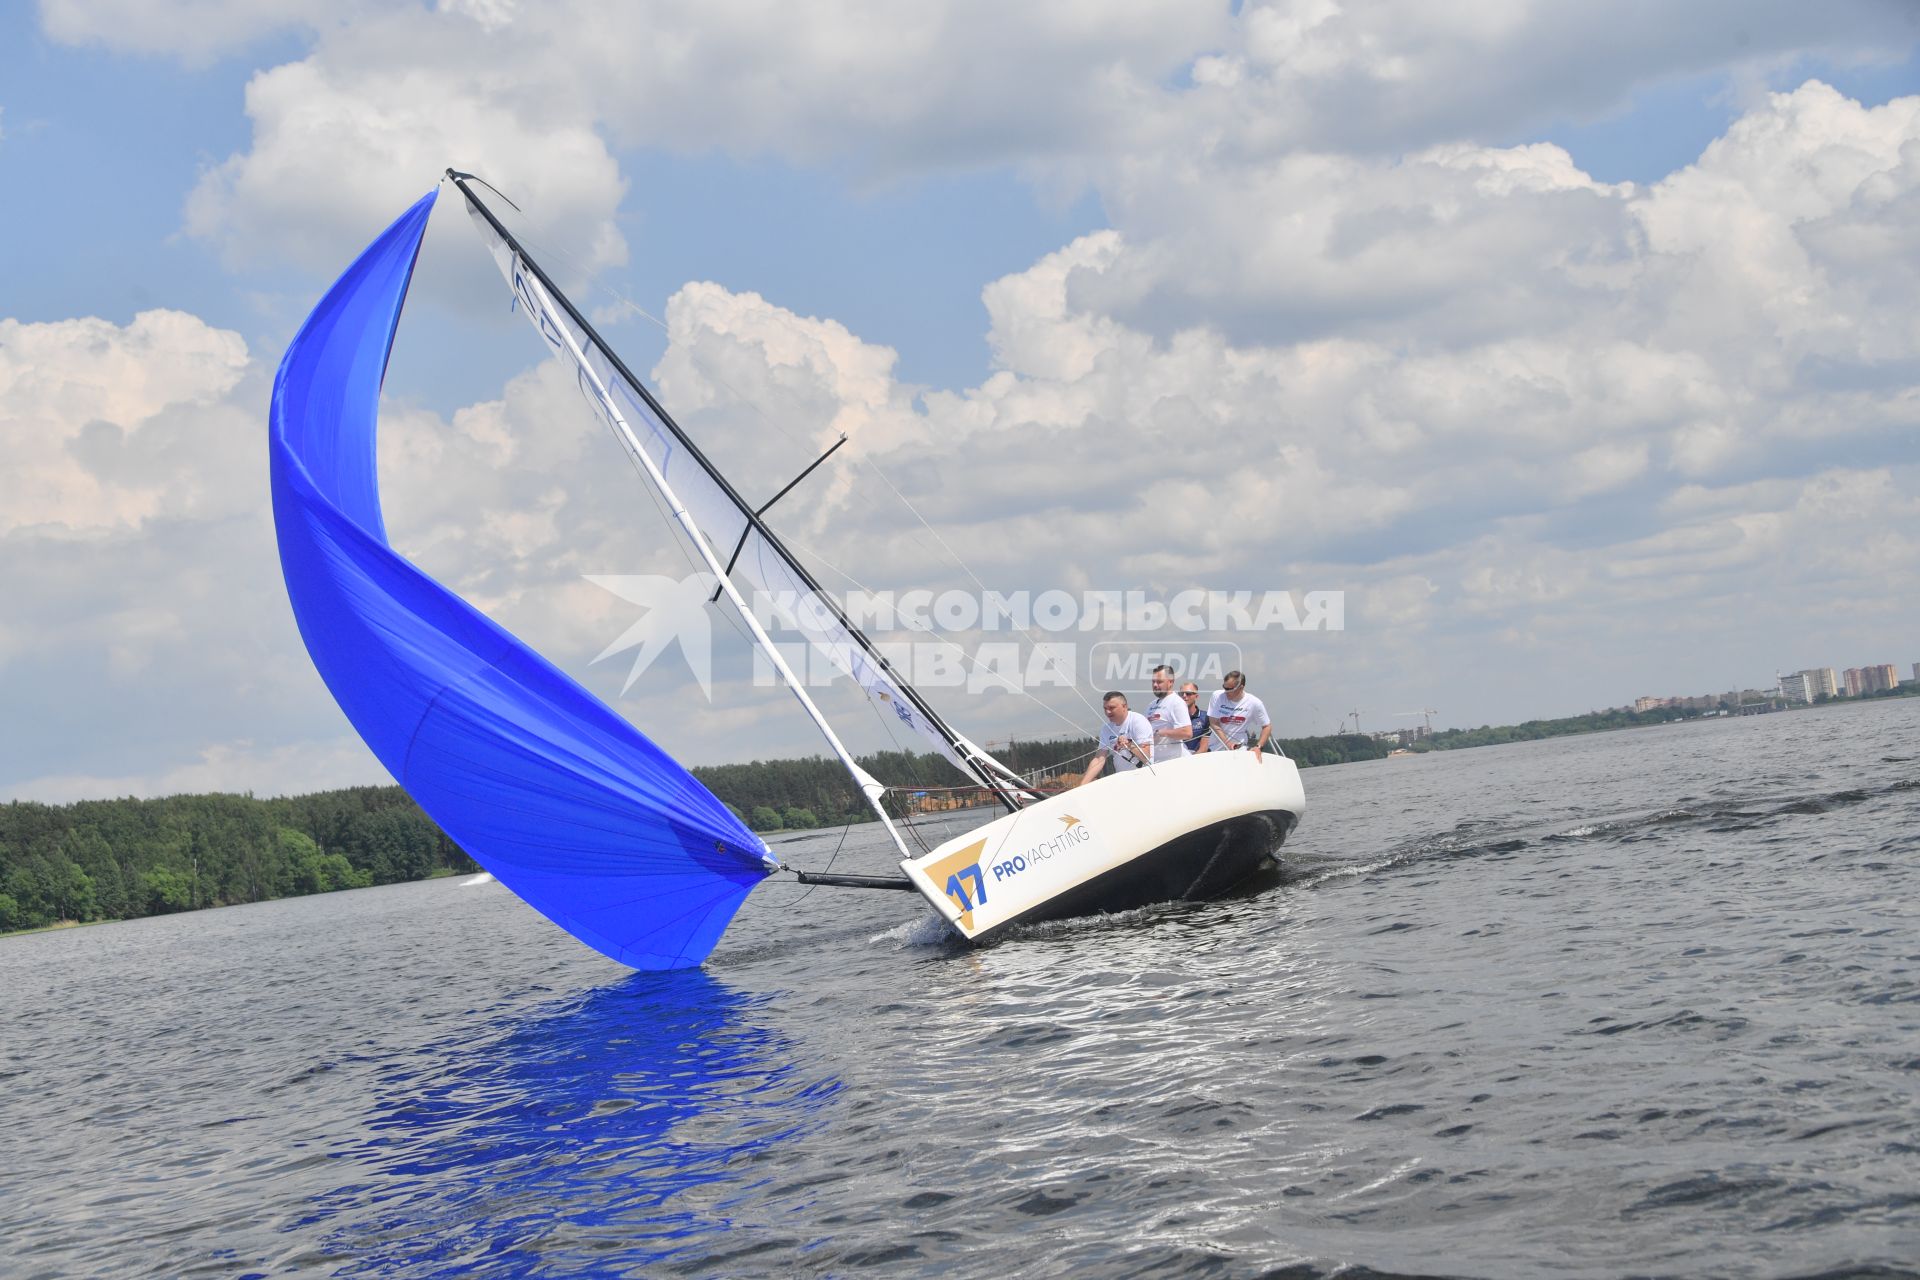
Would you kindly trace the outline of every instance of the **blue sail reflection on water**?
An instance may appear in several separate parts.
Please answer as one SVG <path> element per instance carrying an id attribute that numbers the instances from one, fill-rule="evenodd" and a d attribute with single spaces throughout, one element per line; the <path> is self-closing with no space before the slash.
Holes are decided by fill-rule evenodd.
<path id="1" fill-rule="evenodd" d="M 767 1175 L 764 1157 L 790 1139 L 805 1135 L 841 1089 L 836 1079 L 811 1077 L 795 1062 L 794 1046 L 755 1017 L 764 1000 L 694 972 L 639 975 L 547 1008 L 462 1030 L 455 1039 L 395 1058 L 384 1070 L 366 1140 L 342 1155 L 352 1166 L 351 1181 L 322 1197 L 306 1223 L 332 1221 L 323 1247 L 339 1274 L 391 1274 L 399 1267 L 427 1273 L 485 1261 L 489 1268 L 520 1275 L 524 1268 L 623 1272 L 712 1246 L 726 1226 L 724 1206 Z"/>
<path id="2" fill-rule="evenodd" d="M 301 635 L 324 682 L 375 755 L 448 834 L 514 892 L 581 941 L 636 969 L 697 965 L 708 955 L 747 892 L 769 872 L 764 843 L 677 763 L 577 683 L 390 548 L 379 502 L 375 447 L 378 403 L 388 355 L 435 195 L 429 192 L 369 246 L 323 297 L 289 348 L 276 376 L 269 427 L 274 514 L 284 576 Z"/>

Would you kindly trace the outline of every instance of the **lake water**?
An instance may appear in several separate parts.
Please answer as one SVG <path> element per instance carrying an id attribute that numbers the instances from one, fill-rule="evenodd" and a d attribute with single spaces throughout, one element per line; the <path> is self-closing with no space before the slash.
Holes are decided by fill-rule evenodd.
<path id="1" fill-rule="evenodd" d="M 577 945 L 495 886 L 447 879 L 0 941 L 0 1272 L 7 1276 L 362 1275 L 1182 1275 L 1767 1276 L 1912 1275 L 1920 1245 L 1920 699 L 1572 738 L 1306 771 L 1309 806 L 1278 886 L 1246 899 L 1042 928 L 978 953 L 955 948 L 909 895 L 767 885 L 757 891 L 704 972 L 633 975 Z M 872 830 L 854 829 L 835 869 L 887 870 Z M 840 840 L 836 831 L 782 845 L 789 863 L 821 868 Z"/>

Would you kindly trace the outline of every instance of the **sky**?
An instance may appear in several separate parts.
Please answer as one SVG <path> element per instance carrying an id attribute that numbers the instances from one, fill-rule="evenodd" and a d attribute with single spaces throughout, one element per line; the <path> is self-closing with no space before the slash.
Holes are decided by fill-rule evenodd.
<path id="1" fill-rule="evenodd" d="M 1284 735 L 1330 732 L 1352 710 L 1366 727 L 1472 726 L 1771 683 L 1777 670 L 1920 662 L 1920 5 L 1897 1 L 1553 4 L 1549 1 L 959 4 L 253 0 L 45 0 L 0 12 L 0 798 L 50 800 L 217 789 L 277 793 L 386 781 L 307 662 L 278 575 L 265 466 L 266 409 L 277 359 L 326 284 L 449 165 L 480 174 L 522 208 L 513 225 L 745 493 L 770 495 L 843 432 L 850 443 L 772 517 L 830 586 L 977 590 L 1344 592 L 1344 629 L 1229 635 Z M 626 689 L 626 660 L 594 660 L 636 621 L 636 605 L 590 579 L 689 571 L 637 476 L 520 319 L 451 191 L 440 199 L 391 363 L 382 411 L 382 495 L 392 543 L 693 764 L 810 753 L 822 744 L 785 693 L 757 686 L 739 628 L 715 618 L 711 701 L 671 651 Z M 980 742 L 1090 727 L 1083 689 L 929 696 Z M 844 686 L 820 697 L 856 751 L 894 746 L 886 724 Z"/>

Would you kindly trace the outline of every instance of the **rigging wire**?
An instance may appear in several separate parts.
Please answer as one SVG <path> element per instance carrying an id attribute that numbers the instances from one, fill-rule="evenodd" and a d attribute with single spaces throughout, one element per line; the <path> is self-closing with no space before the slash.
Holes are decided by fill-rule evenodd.
<path id="1" fill-rule="evenodd" d="M 641 488 L 646 492 L 656 512 L 674 534 L 673 542 L 692 572 L 703 572 L 687 544 L 687 537 L 667 511 L 661 498 L 647 478 L 638 460 L 632 457 L 630 448 L 622 447 L 630 464 L 642 480 Z M 875 701 L 870 697 L 862 699 L 881 726 L 896 752 L 907 760 L 911 780 L 917 790 L 924 789 L 915 775 L 917 754 L 909 748 L 903 747 L 889 719 L 881 714 Z M 741 641 L 750 649 L 756 644 L 742 626 L 736 610 L 730 606 L 718 611 Z M 915 838 L 923 852 L 931 852 L 924 838 L 916 832 Z M 888 794 L 897 791 L 896 787 L 887 785 Z M 831 859 L 826 870 L 833 869 Z"/>
<path id="2" fill-rule="evenodd" d="M 981 790 L 977 785 L 958 787 L 937 787 L 926 785 L 919 775 L 918 764 L 921 754 L 910 745 L 903 745 L 896 732 L 894 722 L 884 715 L 871 697 L 862 699 L 898 755 L 907 761 L 908 781 L 914 790 L 941 791 Z M 631 451 L 623 448 L 629 462 L 643 482 L 641 486 L 663 522 L 672 531 L 674 544 L 693 573 L 703 571 L 688 546 L 686 535 L 672 519 Z M 1037 767 L 1037 772 L 1048 775 L 1087 759 L 1098 752 L 1098 745 L 1080 754 Z M 755 644 L 742 626 L 735 610 L 730 607 L 718 611 L 744 645 L 750 648 Z M 833 563 L 821 559 L 822 564 L 860 589 L 866 589 Z M 1078 731 L 1079 726 L 1037 699 L 1031 699 Z M 965 651 L 942 635 L 935 638 L 959 651 L 965 660 L 973 661 Z M 931 852 L 926 840 L 916 832 L 916 840 L 924 852 Z M 897 793 L 902 788 L 888 784 L 888 794 Z"/>
<path id="3" fill-rule="evenodd" d="M 869 456 L 860 453 L 855 460 L 865 465 L 876 475 L 945 551 L 951 560 L 975 585 L 983 597 L 988 593 L 988 588 L 911 502 Z M 1076 683 L 1068 686 L 1091 713 L 1098 713 L 1098 709 Z M 1038 643 L 1026 627 L 1014 627 L 1015 631 L 1033 647 L 1037 647 Z"/>
<path id="4" fill-rule="evenodd" d="M 946 561 L 961 571 L 984 597 L 989 588 L 872 458 L 862 452 L 855 461 L 873 472 L 920 526 L 937 543 Z M 757 403 L 737 390 L 691 346 L 689 350 L 705 378 L 726 392 L 764 426 L 797 447 L 809 447 L 761 410 Z M 646 319 L 670 339 L 671 331 L 667 324 L 613 285 L 606 283 L 563 249 L 536 246 L 571 263 L 589 281 L 587 288 L 605 293 L 628 310 Z M 1007 688 L 1040 705 L 1065 723 L 1080 726 L 1025 689 L 1006 683 Z M 869 590 L 812 548 L 799 548 L 863 591 Z M 969 661 L 973 661 L 958 644 L 934 628 L 924 626 L 917 629 L 949 646 Z M 1077 683 L 1069 683 L 1068 689 L 1097 720 L 1099 709 Z M 1016 626 L 1011 629 L 1034 648 L 1039 645 L 1029 628 Z M 525 236 L 523 242 L 534 248 L 537 242 Z M 790 533 L 783 540 L 798 547 Z M 918 543 L 918 530 L 912 535 Z"/>
<path id="5" fill-rule="evenodd" d="M 907 762 L 907 771 L 917 790 L 922 789 L 917 778 L 917 753 L 908 748 L 903 748 L 889 718 L 881 713 L 875 700 L 866 698 L 867 705 L 897 753 L 903 755 Z M 925 839 L 911 823 L 904 822 L 906 815 L 903 808 L 900 816 L 907 827 L 914 832 L 915 841 L 924 853 L 932 852 Z M 895 795 L 899 789 L 889 784 L 886 794 Z"/>
<path id="6" fill-rule="evenodd" d="M 615 433 L 623 454 L 641 482 L 639 486 L 671 535 L 671 541 L 692 573 L 705 572 L 685 533 L 667 510 L 662 499 L 648 479 L 643 467 L 622 438 Z M 872 698 L 862 698 L 896 752 L 908 761 L 909 781 L 915 790 L 978 790 L 977 786 L 949 788 L 927 786 L 919 777 L 917 763 L 920 753 L 901 743 L 891 720 L 882 714 Z M 730 607 L 717 610 L 743 645 L 752 648 L 755 642 L 743 627 L 735 609 Z M 1048 774 L 1086 759 L 1098 751 L 1098 746 L 1076 756 L 1039 767 L 1040 771 Z M 861 590 L 867 589 L 834 563 L 815 555 L 824 566 Z M 1015 689 L 1077 730 L 1079 726 L 1051 707 L 1021 690 Z M 953 641 L 933 632 L 937 640 L 960 653 L 963 659 L 977 666 L 977 662 Z M 924 851 L 930 851 L 924 839 L 916 834 L 916 840 Z M 889 784 L 889 794 L 900 789 Z"/>
<path id="7" fill-rule="evenodd" d="M 965 648 L 933 627 L 913 624 L 909 619 L 895 617 L 908 630 L 925 635 L 958 654 L 962 661 L 971 667 L 995 678 L 1005 690 L 1024 697 L 1077 731 L 1081 729 L 1080 724 L 1022 687 L 996 672 L 987 671 Z M 872 591 L 859 580 L 826 557 L 816 549 L 789 536 L 786 541 L 858 590 L 871 595 Z"/>
<path id="8" fill-rule="evenodd" d="M 621 291 L 602 281 L 563 248 L 547 246 L 531 237 L 522 236 L 522 242 L 572 266 L 585 277 L 588 289 L 603 291 L 632 313 L 642 316 L 671 338 L 671 332 L 666 324 Z M 882 469 L 869 458 L 862 457 L 866 464 L 922 528 L 937 542 L 947 561 L 955 566 L 985 594 L 986 586 Z M 767 429 L 792 444 L 799 444 L 790 433 L 764 413 L 752 399 L 741 394 L 694 351 L 693 358 L 703 375 L 728 393 Z M 928 636 L 958 654 L 962 662 L 977 672 L 984 670 L 980 662 L 953 640 L 930 626 L 909 624 L 909 628 Z M 1064 723 L 1077 730 L 1077 724 L 1029 691 L 996 672 L 991 672 L 999 684 L 1039 705 Z M 640 476 L 657 513 L 672 527 L 673 522 L 645 477 L 640 458 L 634 457 L 632 444 L 622 440 L 630 464 Z M 916 753 L 902 748 L 889 723 L 869 696 L 867 700 L 870 709 L 880 721 L 895 749 L 908 763 L 910 771 L 915 769 Z M 686 534 L 674 526 L 674 540 L 690 568 L 699 571 L 686 543 Z M 861 590 L 866 590 L 857 579 L 814 551 L 812 557 Z M 737 636 L 743 640 L 747 639 L 733 610 L 722 610 Z M 1094 709 L 1086 694 L 1071 682 L 1068 687 L 1090 711 Z M 1015 626 L 1014 630 L 1032 646 L 1038 646 L 1027 628 Z M 925 848 L 925 841 L 916 834 L 916 838 Z M 920 541 L 917 531 L 913 536 L 915 543 Z"/>
<path id="9" fill-rule="evenodd" d="M 687 536 L 667 510 L 662 499 L 648 479 L 644 470 L 622 439 L 623 452 L 642 482 L 640 486 L 661 519 L 673 534 L 672 541 L 693 573 L 704 572 L 689 545 Z M 917 754 L 909 748 L 903 747 L 888 717 L 881 715 L 875 701 L 869 697 L 862 699 L 884 730 L 896 753 L 907 759 L 910 776 L 916 790 L 925 789 L 914 775 L 917 769 Z M 755 642 L 743 627 L 735 609 L 730 606 L 718 610 L 739 639 L 750 649 L 755 647 Z M 923 853 L 931 851 L 923 836 L 916 831 L 915 838 Z M 898 789 L 889 784 L 886 791 L 890 794 Z M 831 871 L 833 863 L 831 858 L 826 869 Z M 843 830 L 842 845 L 847 833 Z"/>
<path id="10" fill-rule="evenodd" d="M 853 824 L 850 820 L 842 829 L 839 840 L 824 869 L 827 872 L 831 872 L 844 845 Z M 807 885 L 799 895 L 787 904 L 789 910 L 805 901 L 819 885 Z M 782 861 L 782 870 L 793 870 Z"/>

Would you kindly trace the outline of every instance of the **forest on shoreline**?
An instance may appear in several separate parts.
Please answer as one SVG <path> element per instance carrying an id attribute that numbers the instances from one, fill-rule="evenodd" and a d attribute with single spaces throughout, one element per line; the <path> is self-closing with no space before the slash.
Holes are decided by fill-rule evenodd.
<path id="1" fill-rule="evenodd" d="M 221 793 L 81 801 L 59 806 L 19 800 L 0 806 L 0 933 L 42 929 L 60 924 L 118 920 L 478 871 L 478 867 L 398 786 L 368 786 L 273 798 Z M 751 827 L 766 832 L 840 826 L 874 818 L 838 762 L 819 756 L 693 768 L 692 773 Z M 861 758 L 863 768 L 897 788 L 893 798 L 905 809 L 955 803 L 946 788 L 964 788 L 966 781 L 948 761 L 932 753 L 889 752 Z M 996 756 L 1014 769 L 1040 776 L 1078 775 L 1093 740 L 1065 738 L 997 744 Z M 1362 735 L 1288 740 L 1280 745 L 1303 766 L 1383 757 L 1389 748 Z"/>
<path id="2" fill-rule="evenodd" d="M 1457 749 L 1687 721 L 1726 718 L 1716 709 L 1668 706 L 1638 712 L 1624 706 L 1572 717 L 1531 720 L 1512 725 L 1444 730 L 1413 746 L 1416 751 Z M 1908 682 L 1889 690 L 1847 697 L 1817 696 L 1812 703 L 1783 706 L 1764 714 L 1785 714 L 1825 706 L 1854 705 L 1878 700 L 1920 696 L 1920 684 Z"/>
<path id="3" fill-rule="evenodd" d="M 19 800 L 0 806 L 0 933 L 161 914 L 478 871 L 477 865 L 397 786 L 368 786 L 283 797 L 212 794 L 82 801 L 59 806 Z M 873 816 L 836 760 L 818 756 L 692 768 L 691 772 L 751 827 L 766 833 L 870 822 Z M 1709 713 L 1677 707 L 1638 712 L 1620 709 L 1505 726 L 1444 730 L 1412 746 L 1416 752 L 1457 749 L 1698 719 Z M 904 810 L 944 807 L 974 799 L 957 769 L 939 755 L 891 752 L 861 758 L 862 767 L 895 788 L 890 798 Z M 1094 745 L 1091 738 L 1054 738 L 994 744 L 995 756 L 1029 777 L 1076 777 Z M 1386 757 L 1393 744 L 1363 734 L 1278 740 L 1281 750 L 1303 768 Z M 1912 696 L 1920 688 L 1904 686 L 1883 696 Z"/>

